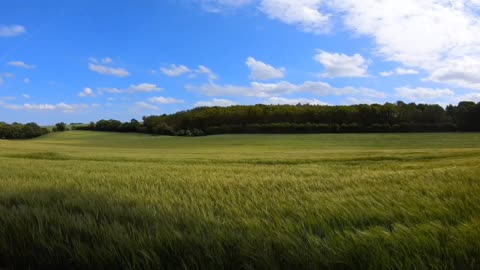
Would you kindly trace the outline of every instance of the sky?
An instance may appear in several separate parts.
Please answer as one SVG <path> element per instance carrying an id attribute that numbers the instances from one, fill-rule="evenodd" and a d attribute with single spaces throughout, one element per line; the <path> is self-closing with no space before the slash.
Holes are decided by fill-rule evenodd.
<path id="1" fill-rule="evenodd" d="M 92 0 L 72 1 L 50 0 L 15 0 L 0 3 L 0 122 L 35 122 L 45 125 L 62 121 L 83 123 L 103 119 L 118 119 L 124 121 L 148 115 L 156 115 L 190 109 L 197 106 L 227 106 L 239 104 L 366 104 L 402 101 L 419 103 L 456 104 L 460 101 L 480 101 L 480 0 L 167 0 Z"/>

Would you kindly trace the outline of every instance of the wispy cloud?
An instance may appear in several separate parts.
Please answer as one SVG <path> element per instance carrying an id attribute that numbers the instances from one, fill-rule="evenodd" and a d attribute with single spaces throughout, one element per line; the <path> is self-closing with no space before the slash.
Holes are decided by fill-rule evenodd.
<path id="1" fill-rule="evenodd" d="M 208 96 L 213 96 L 217 97 L 222 96 L 234 96 L 255 97 L 264 98 L 273 97 L 290 94 L 306 93 L 319 96 L 326 96 L 333 95 L 337 96 L 342 95 L 371 95 L 376 92 L 379 95 L 384 93 L 366 88 L 344 87 L 335 87 L 327 83 L 318 81 L 307 81 L 301 84 L 295 84 L 285 81 L 275 83 L 266 83 L 252 82 L 249 86 L 229 85 L 220 85 L 212 82 L 199 86 L 187 86 L 187 90 L 196 91 Z"/>
<path id="2" fill-rule="evenodd" d="M 28 64 L 22 61 L 11 61 L 7 63 L 10 67 L 11 66 L 27 69 L 32 69 L 36 67 L 35 65 Z"/>
<path id="3" fill-rule="evenodd" d="M 126 69 L 122 68 L 115 68 L 97 64 L 91 63 L 88 66 L 91 71 L 101 74 L 114 76 L 119 77 L 125 77 L 130 75 L 130 74 Z"/>
<path id="4" fill-rule="evenodd" d="M 132 94 L 139 93 L 143 93 L 160 92 L 164 89 L 160 87 L 155 84 L 147 83 L 143 83 L 141 84 L 135 85 L 131 85 L 127 88 L 126 89 L 114 88 L 100 88 L 99 91 L 100 94 L 108 93 L 111 94 L 120 94 L 127 93 Z"/>
<path id="5" fill-rule="evenodd" d="M 157 97 L 153 97 L 148 100 L 152 103 L 161 104 L 173 104 L 184 103 L 184 101 L 182 100 L 177 99 L 169 97 L 164 97 L 161 96 Z"/>
<path id="6" fill-rule="evenodd" d="M 164 74 L 170 77 L 177 77 L 191 72 L 191 71 L 187 66 L 183 65 L 177 65 L 173 64 L 168 67 L 163 67 L 159 69 L 164 73 Z"/>
<path id="7" fill-rule="evenodd" d="M 236 103 L 230 100 L 224 99 L 214 99 L 210 101 L 199 101 L 195 103 L 194 107 L 227 107 L 231 106 L 236 105 Z"/>
<path id="8" fill-rule="evenodd" d="M 140 109 L 155 110 L 155 111 L 160 109 L 160 108 L 154 105 L 150 104 L 146 102 L 140 101 L 141 102 L 136 102 L 136 107 Z"/>
<path id="9" fill-rule="evenodd" d="M 71 113 L 80 111 L 86 109 L 91 108 L 91 106 L 87 104 L 69 104 L 63 102 L 56 104 L 40 104 L 26 103 L 22 105 L 10 104 L 4 103 L 0 105 L 4 108 L 12 110 L 16 110 L 37 111 L 58 111 L 66 113 Z"/>
<path id="10" fill-rule="evenodd" d="M 0 25 L 0 37 L 13 37 L 21 35 L 27 32 L 24 26 L 18 25 Z"/>
<path id="11" fill-rule="evenodd" d="M 401 76 L 404 75 L 416 75 L 420 73 L 420 72 L 414 69 L 402 68 L 396 68 L 395 70 L 389 71 L 380 72 L 380 75 L 384 77 L 388 77 L 393 75 L 397 75 Z"/>

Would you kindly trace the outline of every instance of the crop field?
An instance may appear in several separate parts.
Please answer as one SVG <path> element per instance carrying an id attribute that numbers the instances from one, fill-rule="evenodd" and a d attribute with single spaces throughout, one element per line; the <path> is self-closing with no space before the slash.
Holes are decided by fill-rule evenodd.
<path id="1" fill-rule="evenodd" d="M 51 134 L 34 140 L 18 141 L 0 141 L 0 268 L 9 269 L 383 269 L 480 269 L 480 133 L 409 134 L 253 135 L 229 135 L 191 138 L 73 131 Z"/>

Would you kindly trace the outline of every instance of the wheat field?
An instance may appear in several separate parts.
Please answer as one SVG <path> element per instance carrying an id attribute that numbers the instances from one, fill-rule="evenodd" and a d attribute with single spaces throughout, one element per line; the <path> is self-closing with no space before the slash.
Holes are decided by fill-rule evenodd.
<path id="1" fill-rule="evenodd" d="M 11 269 L 441 269 L 480 269 L 480 133 L 417 134 L 243 135 L 231 135 L 190 138 L 89 132 L 66 132 L 52 134 L 29 141 L 0 141 L 0 268 Z"/>

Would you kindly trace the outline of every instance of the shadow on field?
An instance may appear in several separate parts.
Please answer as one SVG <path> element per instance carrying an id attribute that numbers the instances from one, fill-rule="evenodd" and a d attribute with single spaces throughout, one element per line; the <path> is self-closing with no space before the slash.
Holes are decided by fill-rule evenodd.
<path id="1" fill-rule="evenodd" d="M 230 220 L 205 214 L 188 215 L 177 209 L 166 209 L 143 202 L 118 198 L 104 194 L 71 190 L 39 189 L 26 192 L 0 192 L 0 266 L 15 269 L 368 269 L 479 269 L 480 242 L 471 239 L 480 239 L 479 220 L 456 227 L 450 227 L 434 222 L 411 227 L 399 226 L 391 230 L 376 227 L 358 232 L 342 231 L 320 236 L 306 225 L 317 221 L 297 221 L 305 225 L 302 230 L 287 224 L 267 224 L 244 219 Z"/>
<path id="2" fill-rule="evenodd" d="M 118 199 L 104 195 L 74 191 L 63 191 L 52 189 L 40 189 L 27 192 L 18 192 L 0 193 L 0 266 L 9 269 L 248 269 L 252 268 L 275 269 L 295 267 L 308 268 L 312 266 L 304 253 L 295 259 L 292 254 L 298 252 L 289 242 L 280 243 L 281 239 L 269 239 L 260 228 L 254 226 L 241 229 L 230 224 L 219 221 L 185 215 L 174 210 L 158 212 L 139 202 Z"/>

